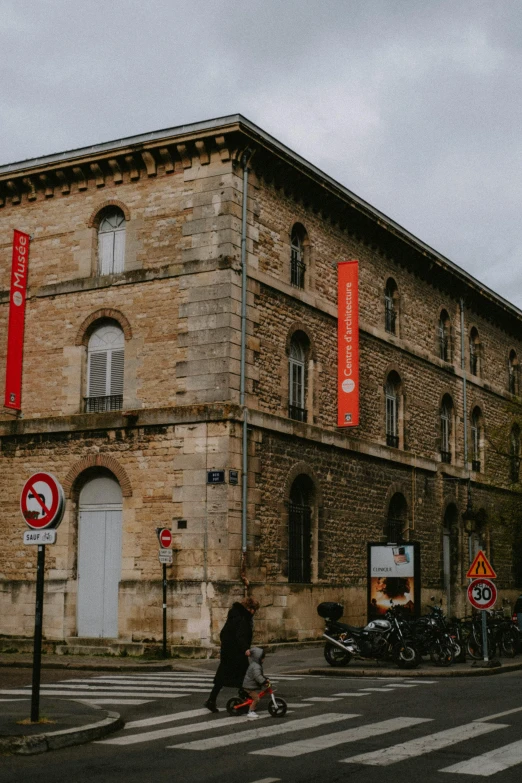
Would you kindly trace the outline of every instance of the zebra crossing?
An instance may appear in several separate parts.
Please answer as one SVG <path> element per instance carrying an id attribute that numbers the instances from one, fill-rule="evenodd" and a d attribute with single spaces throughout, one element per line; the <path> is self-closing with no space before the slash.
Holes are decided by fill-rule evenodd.
<path id="1" fill-rule="evenodd" d="M 40 696 L 80 699 L 94 705 L 139 706 L 155 700 L 170 701 L 199 694 L 206 695 L 210 692 L 214 675 L 210 673 L 190 672 L 146 672 L 137 674 L 133 673 L 72 678 L 51 684 L 42 683 L 40 687 Z M 9 700 L 18 700 L 22 697 L 31 698 L 31 685 L 20 688 L 0 690 L 0 701 Z M 276 680 L 285 680 L 302 679 L 298 676 L 285 675 L 278 676 Z"/>
<path id="2" fill-rule="evenodd" d="M 129 722 L 117 736 L 101 740 L 96 744 L 107 746 L 128 746 L 163 740 L 165 749 L 184 756 L 188 752 L 199 754 L 248 743 L 243 753 L 256 757 L 271 757 L 282 761 L 337 749 L 341 756 L 335 763 L 381 767 L 404 763 L 413 759 L 431 754 L 458 746 L 462 760 L 456 763 L 432 762 L 439 772 L 470 776 L 487 777 L 522 763 L 522 740 L 506 743 L 498 739 L 506 736 L 513 723 L 507 723 L 508 717 L 522 711 L 522 707 L 471 721 L 454 727 L 441 729 L 435 718 L 404 715 L 368 722 L 361 712 L 342 711 L 343 697 L 349 704 L 351 695 L 336 694 L 335 711 L 305 715 L 295 713 L 298 706 L 314 711 L 321 707 L 317 703 L 304 699 L 290 707 L 285 720 L 271 719 L 268 713 L 262 712 L 254 725 L 245 716 L 211 716 L 206 709 L 187 710 Z M 350 748 L 364 740 L 377 747 L 363 753 L 349 753 Z M 489 735 L 498 743 L 498 747 L 487 749 L 486 739 Z M 403 740 L 405 729 L 414 730 L 418 736 Z M 280 768 L 284 781 L 284 767 Z"/>

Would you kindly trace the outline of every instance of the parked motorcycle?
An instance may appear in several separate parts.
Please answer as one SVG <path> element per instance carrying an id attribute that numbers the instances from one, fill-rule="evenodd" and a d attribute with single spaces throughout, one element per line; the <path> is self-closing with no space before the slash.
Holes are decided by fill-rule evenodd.
<path id="1" fill-rule="evenodd" d="M 325 621 L 326 627 L 323 636 L 327 641 L 324 651 L 325 660 L 332 666 L 346 666 L 354 656 L 369 659 L 394 661 L 400 668 L 413 669 L 419 665 L 420 655 L 412 641 L 405 634 L 406 625 L 393 604 L 382 618 L 374 619 L 362 628 L 338 622 L 344 613 L 343 604 L 332 602 L 323 602 L 317 608 L 317 612 Z"/>
<path id="2" fill-rule="evenodd" d="M 429 614 L 410 621 L 409 626 L 409 634 L 414 642 L 421 656 L 428 656 L 435 665 L 447 666 L 454 662 L 456 655 L 462 655 L 462 650 L 456 639 L 456 635 L 451 634 L 441 607 L 434 605 L 429 605 Z"/>

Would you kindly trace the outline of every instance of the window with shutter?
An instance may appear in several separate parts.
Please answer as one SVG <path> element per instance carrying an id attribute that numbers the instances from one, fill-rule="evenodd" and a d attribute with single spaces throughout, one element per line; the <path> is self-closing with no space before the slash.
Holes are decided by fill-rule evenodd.
<path id="1" fill-rule="evenodd" d="M 106 212 L 100 223 L 98 231 L 98 267 L 100 275 L 114 274 L 124 271 L 125 239 L 125 218 L 121 210 L 117 208 L 113 208 Z"/>
<path id="2" fill-rule="evenodd" d="M 102 326 L 95 330 L 91 336 L 88 346 L 88 361 L 87 394 L 85 405 L 86 412 L 101 412 L 109 410 L 121 410 L 123 403 L 124 360 L 124 334 L 118 325 L 111 323 Z"/>

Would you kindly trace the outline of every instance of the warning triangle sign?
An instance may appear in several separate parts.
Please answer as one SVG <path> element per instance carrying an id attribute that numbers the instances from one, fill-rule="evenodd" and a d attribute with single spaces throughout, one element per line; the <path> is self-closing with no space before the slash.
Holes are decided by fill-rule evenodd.
<path id="1" fill-rule="evenodd" d="M 496 574 L 489 562 L 484 552 L 480 550 L 475 557 L 466 575 L 466 578 L 476 579 L 481 577 L 496 578 Z"/>

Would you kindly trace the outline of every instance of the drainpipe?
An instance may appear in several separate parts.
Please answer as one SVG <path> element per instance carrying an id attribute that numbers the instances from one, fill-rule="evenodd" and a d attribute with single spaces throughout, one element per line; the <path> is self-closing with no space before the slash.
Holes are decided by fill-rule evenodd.
<path id="1" fill-rule="evenodd" d="M 240 404 L 243 410 L 242 451 L 242 546 L 241 577 L 247 587 L 246 570 L 247 537 L 248 469 L 248 410 L 245 404 L 246 366 L 246 329 L 247 307 L 247 263 L 246 254 L 248 183 L 249 163 L 254 153 L 251 149 L 247 148 L 243 154 L 240 163 L 243 169 L 242 219 L 241 232 L 241 266 L 242 278 L 241 301 L 241 350 L 240 373 Z"/>
<path id="2" fill-rule="evenodd" d="M 460 302 L 461 339 L 461 365 L 463 376 L 463 409 L 464 415 L 463 419 L 464 425 L 464 467 L 466 471 L 468 468 L 468 449 L 467 426 L 467 396 L 466 373 L 465 351 L 464 330 L 464 301 L 461 297 Z"/>

